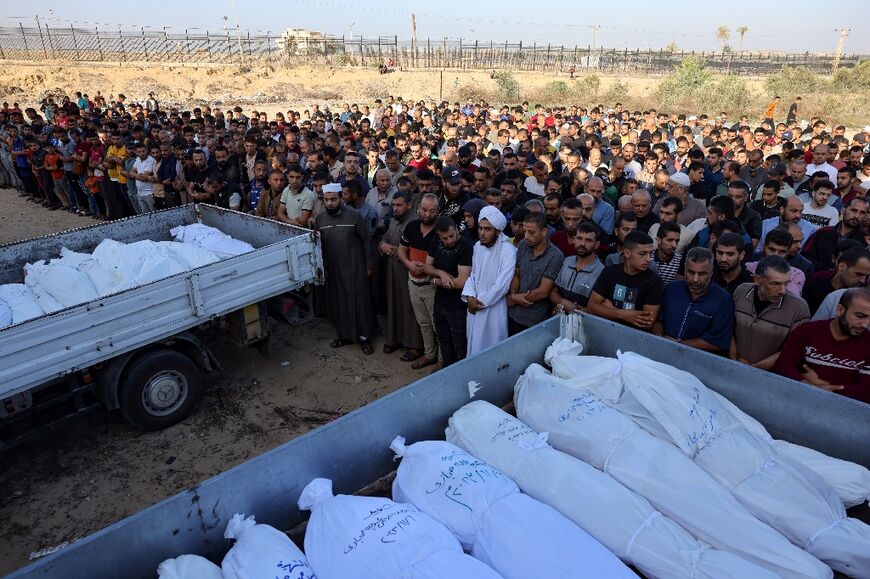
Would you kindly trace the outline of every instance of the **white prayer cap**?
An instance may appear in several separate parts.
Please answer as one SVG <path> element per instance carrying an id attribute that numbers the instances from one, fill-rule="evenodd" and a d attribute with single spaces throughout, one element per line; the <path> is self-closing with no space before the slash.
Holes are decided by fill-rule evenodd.
<path id="1" fill-rule="evenodd" d="M 487 220 L 497 231 L 503 231 L 507 225 L 506 218 L 500 210 L 493 206 L 486 206 L 481 209 L 478 220 Z"/>
<path id="2" fill-rule="evenodd" d="M 338 183 L 323 184 L 322 190 L 325 194 L 327 192 L 336 193 L 342 193 L 342 186 Z"/>

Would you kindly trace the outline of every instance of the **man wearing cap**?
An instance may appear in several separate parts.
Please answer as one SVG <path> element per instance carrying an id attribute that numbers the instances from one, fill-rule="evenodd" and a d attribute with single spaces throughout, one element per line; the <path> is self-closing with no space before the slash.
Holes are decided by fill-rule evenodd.
<path id="1" fill-rule="evenodd" d="M 668 195 L 678 198 L 682 202 L 683 206 L 677 220 L 679 224 L 687 226 L 696 220 L 706 218 L 707 212 L 705 204 L 701 201 L 688 195 L 688 189 L 690 185 L 690 181 L 689 176 L 684 173 L 677 172 L 669 176 L 666 188 Z M 664 199 L 660 199 L 654 207 L 653 212 L 658 215 Z"/>
<path id="2" fill-rule="evenodd" d="M 486 206 L 481 210 L 478 224 L 479 240 L 474 246 L 471 271 L 462 293 L 462 298 L 468 305 L 467 327 L 468 357 L 507 338 L 508 334 L 508 311 L 506 299 L 516 267 L 516 250 L 507 238 L 502 233 L 507 225 L 507 221 L 501 211 L 491 206 Z"/>
<path id="3" fill-rule="evenodd" d="M 442 170 L 443 190 L 439 205 L 439 215 L 445 215 L 452 218 L 456 224 L 460 232 L 464 229 L 464 216 L 462 208 L 469 199 L 468 194 L 462 189 L 462 173 L 457 167 L 446 167 Z"/>

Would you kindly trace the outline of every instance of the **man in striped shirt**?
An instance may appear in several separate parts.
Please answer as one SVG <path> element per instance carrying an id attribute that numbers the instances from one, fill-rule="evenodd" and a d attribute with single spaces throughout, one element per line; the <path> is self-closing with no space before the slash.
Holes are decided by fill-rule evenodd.
<path id="1" fill-rule="evenodd" d="M 657 246 L 653 254 L 652 261 L 657 265 L 659 274 L 665 287 L 674 280 L 679 273 L 683 263 L 683 254 L 677 251 L 681 233 L 680 227 L 674 222 L 665 222 L 660 224 L 656 232 L 657 242 Z"/>

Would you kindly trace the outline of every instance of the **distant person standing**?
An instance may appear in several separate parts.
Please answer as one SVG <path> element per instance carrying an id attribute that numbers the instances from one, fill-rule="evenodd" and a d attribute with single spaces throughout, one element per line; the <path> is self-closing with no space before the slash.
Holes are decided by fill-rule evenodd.
<path id="1" fill-rule="evenodd" d="M 802 99 L 800 96 L 797 96 L 789 107 L 786 119 L 786 124 L 790 126 L 797 121 L 798 113 L 799 109 Z"/>
<path id="2" fill-rule="evenodd" d="M 782 100 L 780 96 L 775 96 L 773 100 L 767 105 L 764 116 L 763 122 L 768 122 L 772 128 L 775 122 L 775 117 Z"/>

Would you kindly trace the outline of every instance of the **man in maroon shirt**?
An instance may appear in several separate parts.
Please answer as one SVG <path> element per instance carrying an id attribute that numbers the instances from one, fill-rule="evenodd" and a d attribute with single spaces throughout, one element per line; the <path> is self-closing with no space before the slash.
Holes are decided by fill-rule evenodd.
<path id="1" fill-rule="evenodd" d="M 773 369 L 778 374 L 862 401 L 870 403 L 870 302 L 870 287 L 850 289 L 843 293 L 836 311 L 837 315 L 834 319 L 807 322 L 794 329 L 787 339 Z"/>

